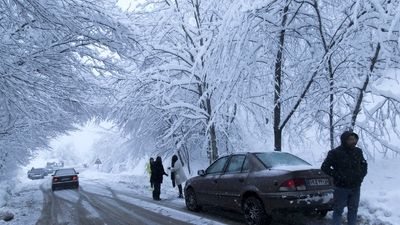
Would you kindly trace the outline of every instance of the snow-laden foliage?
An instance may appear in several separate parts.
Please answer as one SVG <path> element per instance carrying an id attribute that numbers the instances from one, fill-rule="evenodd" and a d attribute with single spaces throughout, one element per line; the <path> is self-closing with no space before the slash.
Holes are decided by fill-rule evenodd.
<path id="1" fill-rule="evenodd" d="M 12 159 L 24 160 L 30 151 L 47 144 L 48 139 L 73 128 L 72 124 L 85 121 L 92 117 L 114 121 L 127 137 L 127 143 L 149 143 L 156 142 L 156 146 L 142 147 L 131 152 L 127 146 L 120 155 L 130 157 L 156 152 L 167 155 L 178 152 L 187 164 L 194 157 L 209 155 L 210 162 L 221 154 L 251 150 L 251 140 L 256 140 L 266 146 L 262 149 L 289 150 L 305 142 L 318 142 L 331 147 L 338 145 L 338 137 L 343 130 L 352 129 L 360 133 L 363 146 L 372 157 L 374 150 L 400 152 L 394 141 L 398 141 L 400 134 L 397 127 L 399 104 L 398 94 L 385 88 L 388 83 L 398 82 L 400 47 L 400 0 L 305 1 L 243 0 L 202 1 L 198 0 L 142 0 L 127 12 L 120 12 L 113 2 L 88 0 L 22 1 L 0 1 L 0 159 L 3 170 Z M 315 132 L 313 140 L 306 140 L 310 132 Z M 108 149 L 103 149 L 100 154 L 106 154 Z"/>
<path id="2" fill-rule="evenodd" d="M 271 142 L 284 142 L 283 151 L 306 141 L 326 143 L 327 148 L 339 145 L 339 136 L 345 129 L 353 129 L 362 135 L 361 143 L 368 153 L 378 150 L 400 151 L 391 141 L 399 139 L 397 126 L 399 103 L 396 94 L 379 89 L 387 80 L 397 81 L 399 55 L 399 1 L 290 1 L 236 1 L 160 0 L 156 1 L 146 1 L 131 12 L 131 22 L 141 30 L 142 38 L 139 42 L 143 45 L 142 65 L 126 77 L 113 84 L 118 87 L 118 101 L 112 116 L 127 133 L 150 133 L 158 138 L 159 149 L 171 149 L 183 152 L 208 151 L 213 159 L 219 154 L 232 151 L 249 150 L 245 138 L 252 134 L 259 136 L 266 144 L 265 149 L 273 149 Z M 316 131 L 315 140 L 305 140 L 306 132 Z"/>
<path id="3" fill-rule="evenodd" d="M 72 124 L 87 121 L 93 114 L 95 108 L 99 108 L 99 98 L 104 92 L 98 81 L 100 77 L 109 76 L 119 70 L 117 58 L 109 55 L 116 54 L 120 56 L 128 55 L 126 49 L 135 49 L 136 43 L 126 29 L 110 15 L 104 9 L 111 7 L 110 3 L 86 0 L 79 1 L 67 0 L 44 1 L 30 0 L 0 1 L 0 156 L 0 173 L 12 170 L 19 163 L 24 163 L 30 152 L 37 148 L 46 146 L 49 139 L 74 128 Z"/>

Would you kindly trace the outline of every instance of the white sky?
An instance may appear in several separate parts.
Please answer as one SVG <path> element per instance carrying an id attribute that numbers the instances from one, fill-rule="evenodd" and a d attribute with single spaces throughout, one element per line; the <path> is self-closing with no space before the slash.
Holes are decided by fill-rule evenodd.
<path id="1" fill-rule="evenodd" d="M 51 149 L 44 149 L 37 151 L 36 155 L 31 161 L 28 166 L 28 168 L 33 167 L 44 167 L 46 164 L 46 162 L 63 160 L 64 161 L 70 159 L 70 163 L 79 164 L 87 163 L 94 156 L 95 152 L 92 148 L 92 146 L 97 139 L 102 135 L 110 130 L 113 124 L 109 122 L 103 122 L 98 125 L 92 122 L 88 122 L 85 126 L 78 126 L 78 130 L 62 136 L 57 137 L 57 138 L 50 141 L 50 145 Z"/>

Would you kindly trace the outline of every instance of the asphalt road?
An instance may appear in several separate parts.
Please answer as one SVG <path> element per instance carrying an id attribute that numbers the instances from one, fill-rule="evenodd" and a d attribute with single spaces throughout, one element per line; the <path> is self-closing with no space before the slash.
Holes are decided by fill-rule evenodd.
<path id="1" fill-rule="evenodd" d="M 85 183 L 81 182 L 81 186 L 78 190 L 70 189 L 58 190 L 53 192 L 44 184 L 40 188 L 44 195 L 43 208 L 40 217 L 36 224 L 39 225 L 126 225 L 159 225 L 168 224 L 175 225 L 202 224 L 202 223 L 219 225 L 224 224 L 242 224 L 219 216 L 211 215 L 202 215 L 199 213 L 195 213 L 188 211 L 182 205 L 174 204 L 166 200 L 157 202 L 154 201 L 148 197 L 136 196 L 134 194 L 111 189 L 110 187 L 102 186 L 93 182 Z M 172 210 L 175 215 L 164 215 L 150 207 L 143 207 L 130 203 L 123 196 L 153 205 L 158 205 Z M 111 195 L 103 195 L 106 190 Z M 100 190 L 97 194 L 95 190 Z"/>
<path id="2" fill-rule="evenodd" d="M 44 199 L 43 208 L 39 219 L 36 224 L 41 225 L 127 225 L 159 225 L 168 224 L 175 225 L 198 224 L 210 224 L 219 225 L 224 224 L 235 225 L 244 224 L 243 218 L 241 214 L 209 207 L 205 207 L 201 212 L 190 212 L 184 206 L 173 201 L 165 200 L 155 202 L 150 197 L 137 195 L 121 190 L 115 190 L 100 183 L 92 182 L 81 182 L 81 186 L 79 190 L 67 189 L 53 192 L 43 184 L 40 188 L 43 193 Z M 289 214 L 278 217 L 276 217 L 272 225 L 329 225 L 329 219 L 321 219 L 309 218 L 299 214 Z M 172 216 L 167 213 L 161 213 L 153 207 L 145 207 L 145 205 L 157 205 L 166 211 L 173 211 Z M 141 204 L 135 203 L 135 201 L 143 202 Z M 128 197 L 133 203 L 127 201 Z"/>

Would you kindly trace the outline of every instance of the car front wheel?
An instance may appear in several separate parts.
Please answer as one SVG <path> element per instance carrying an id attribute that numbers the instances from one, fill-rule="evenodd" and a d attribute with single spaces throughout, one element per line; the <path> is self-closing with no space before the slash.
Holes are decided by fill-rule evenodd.
<path id="1" fill-rule="evenodd" d="M 185 194 L 185 199 L 186 207 L 191 211 L 199 211 L 201 207 L 198 204 L 195 192 L 194 191 L 192 188 L 188 188 Z"/>
<path id="2" fill-rule="evenodd" d="M 251 196 L 247 198 L 246 198 L 243 203 L 243 211 L 245 219 L 247 224 L 252 225 L 269 225 L 271 222 L 271 217 L 266 214 L 262 201 L 255 197 Z"/>

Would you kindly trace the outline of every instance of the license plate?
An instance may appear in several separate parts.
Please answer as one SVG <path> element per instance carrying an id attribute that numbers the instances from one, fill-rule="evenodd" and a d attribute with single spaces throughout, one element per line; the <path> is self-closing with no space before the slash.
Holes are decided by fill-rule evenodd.
<path id="1" fill-rule="evenodd" d="M 307 185 L 310 186 L 325 186 L 330 184 L 329 181 L 329 179 L 308 179 L 307 181 Z"/>
<path id="2" fill-rule="evenodd" d="M 69 178 L 65 178 L 61 179 L 61 181 L 68 181 L 72 179 Z"/>

